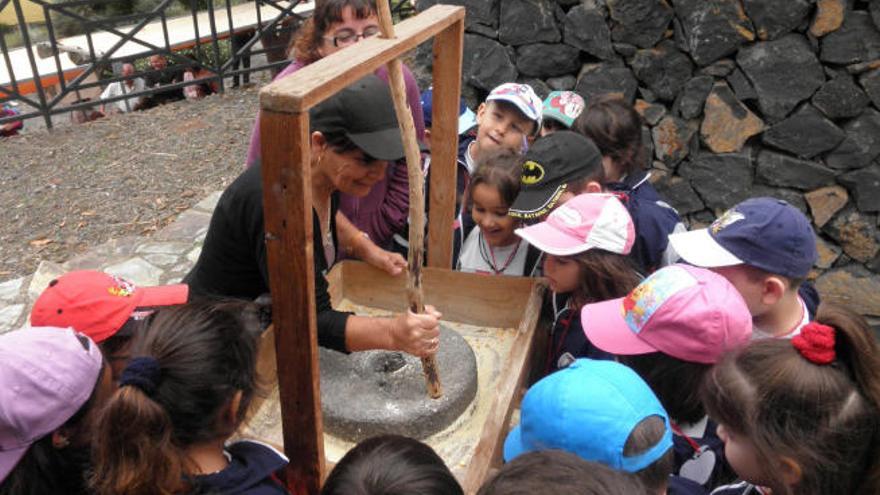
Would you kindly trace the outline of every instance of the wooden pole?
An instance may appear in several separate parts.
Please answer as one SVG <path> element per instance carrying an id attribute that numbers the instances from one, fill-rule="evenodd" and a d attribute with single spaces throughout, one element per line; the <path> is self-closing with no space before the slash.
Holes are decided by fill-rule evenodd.
<path id="1" fill-rule="evenodd" d="M 410 310 L 414 313 L 424 313 L 424 305 L 421 274 L 424 256 L 424 220 L 425 206 L 423 185 L 424 179 L 421 168 L 421 157 L 412 116 L 406 100 L 406 91 L 400 59 L 394 58 L 388 64 L 389 81 L 397 119 L 400 124 L 406 159 L 409 183 L 409 240 L 407 296 Z M 421 359 L 428 392 L 431 397 L 436 399 L 442 396 L 442 389 L 435 357 L 429 356 Z M 384 37 L 390 39 L 394 38 L 394 27 L 390 9 L 389 0 L 381 0 L 377 2 L 380 27 Z"/>

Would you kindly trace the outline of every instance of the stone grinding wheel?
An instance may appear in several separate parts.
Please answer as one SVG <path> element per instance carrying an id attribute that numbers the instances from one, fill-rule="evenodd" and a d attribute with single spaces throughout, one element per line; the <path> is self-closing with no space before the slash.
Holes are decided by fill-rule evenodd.
<path id="1" fill-rule="evenodd" d="M 477 367 L 475 354 L 467 341 L 456 332 L 441 324 L 440 349 L 435 358 L 444 373 L 444 395 L 436 400 L 425 400 L 424 379 L 419 359 L 405 353 L 384 351 L 369 351 L 346 354 L 320 347 L 321 401 L 325 428 L 328 433 L 346 440 L 356 442 L 375 435 L 392 433 L 422 439 L 447 427 L 469 407 L 477 393 Z"/>

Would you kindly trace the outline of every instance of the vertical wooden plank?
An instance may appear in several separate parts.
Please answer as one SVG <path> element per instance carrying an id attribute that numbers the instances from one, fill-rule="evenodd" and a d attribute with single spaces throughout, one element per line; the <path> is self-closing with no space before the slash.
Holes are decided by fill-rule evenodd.
<path id="1" fill-rule="evenodd" d="M 285 114 L 265 110 L 261 112 L 263 199 L 270 285 L 273 301 L 273 318 L 285 453 L 290 460 L 287 470 L 287 486 L 293 494 L 318 494 L 325 469 L 318 360 L 314 269 L 312 200 L 309 159 L 309 113 Z"/>
<path id="2" fill-rule="evenodd" d="M 440 268 L 451 268 L 452 258 L 453 221 L 456 213 L 455 208 L 458 138 L 458 115 L 461 87 L 461 71 L 463 48 L 464 20 L 461 19 L 444 30 L 435 37 L 433 48 L 433 94 L 431 180 L 430 215 L 428 239 L 428 266 Z"/>

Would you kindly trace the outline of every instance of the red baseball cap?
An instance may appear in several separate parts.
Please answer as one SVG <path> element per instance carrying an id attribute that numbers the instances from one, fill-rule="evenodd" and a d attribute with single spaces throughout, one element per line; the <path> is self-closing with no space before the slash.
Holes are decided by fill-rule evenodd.
<path id="1" fill-rule="evenodd" d="M 184 284 L 150 287 L 138 287 L 126 280 L 103 272 L 86 270 L 71 272 L 51 281 L 35 302 L 30 316 L 31 326 L 40 326 L 71 327 L 93 339 L 96 343 L 100 343 L 117 333 L 136 311 L 148 308 L 185 304 L 188 298 L 188 286 Z"/>

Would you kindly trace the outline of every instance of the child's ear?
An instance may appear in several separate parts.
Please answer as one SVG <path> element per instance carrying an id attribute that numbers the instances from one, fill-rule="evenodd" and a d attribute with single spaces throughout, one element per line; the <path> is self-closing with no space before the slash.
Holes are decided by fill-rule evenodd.
<path id="1" fill-rule="evenodd" d="M 478 126 L 482 124 L 482 119 L 488 105 L 484 102 L 479 105 L 479 106 L 476 113 L 476 118 L 477 124 Z"/>
<path id="2" fill-rule="evenodd" d="M 778 467 L 782 479 L 786 486 L 791 487 L 799 484 L 802 479 L 803 474 L 802 469 L 799 463 L 790 457 L 784 456 L 780 458 Z"/>
<path id="3" fill-rule="evenodd" d="M 310 138 L 311 149 L 316 150 L 324 148 L 326 145 L 326 139 L 324 135 L 319 131 L 315 131 L 311 133 Z"/>
<path id="4" fill-rule="evenodd" d="M 241 403 L 243 396 L 243 391 L 237 390 L 220 416 L 220 420 L 222 423 L 221 430 L 234 430 L 244 418 L 239 417 Z"/>
<path id="5" fill-rule="evenodd" d="M 774 276 L 764 278 L 762 294 L 762 303 L 768 306 L 772 306 L 782 299 L 786 291 L 786 283 L 781 278 Z"/>
<path id="6" fill-rule="evenodd" d="M 589 193 L 602 193 L 603 189 L 602 185 L 596 181 L 589 181 L 586 186 L 584 192 Z"/>

